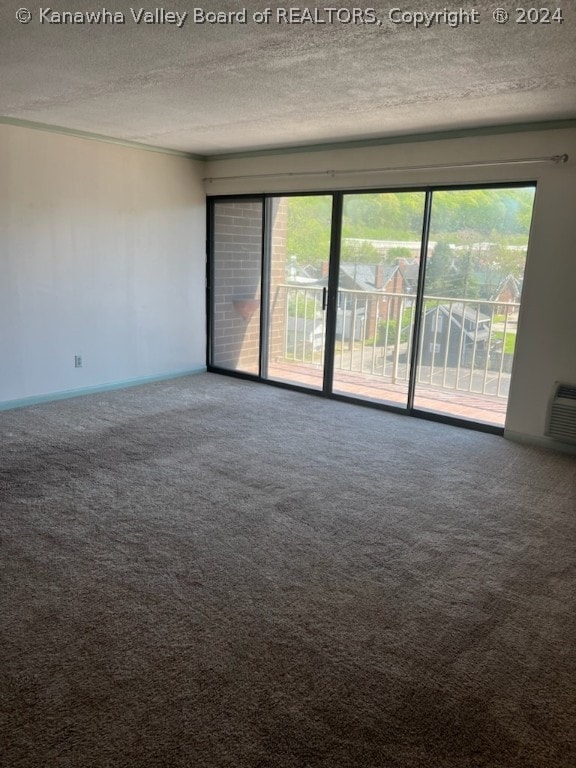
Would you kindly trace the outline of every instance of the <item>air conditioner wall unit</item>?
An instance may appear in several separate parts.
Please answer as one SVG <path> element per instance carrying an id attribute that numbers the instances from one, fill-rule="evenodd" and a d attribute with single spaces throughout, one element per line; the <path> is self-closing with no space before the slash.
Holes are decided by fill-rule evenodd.
<path id="1" fill-rule="evenodd" d="M 576 384 L 572 384 L 555 382 L 553 390 L 552 396 L 549 402 L 546 426 L 546 434 L 556 440 L 576 444 Z"/>

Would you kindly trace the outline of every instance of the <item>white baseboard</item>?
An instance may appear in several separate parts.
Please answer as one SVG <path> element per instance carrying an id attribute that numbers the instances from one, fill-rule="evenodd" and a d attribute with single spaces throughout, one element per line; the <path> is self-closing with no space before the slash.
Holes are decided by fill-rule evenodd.
<path id="1" fill-rule="evenodd" d="M 160 381 L 168 380 L 206 372 L 206 366 L 201 368 L 189 369 L 114 382 L 110 382 L 83 388 L 67 390 L 0 402 L 0 411 L 24 407 L 87 395 L 111 390 L 127 388 Z"/>
<path id="2" fill-rule="evenodd" d="M 504 438 L 516 442 L 557 451 L 569 454 L 576 455 L 576 444 L 566 443 L 544 436 L 535 436 L 504 429 Z"/>

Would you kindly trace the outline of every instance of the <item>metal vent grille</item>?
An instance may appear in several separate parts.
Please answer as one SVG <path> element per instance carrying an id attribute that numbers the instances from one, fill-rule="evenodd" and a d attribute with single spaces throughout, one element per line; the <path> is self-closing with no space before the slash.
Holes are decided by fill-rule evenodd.
<path id="1" fill-rule="evenodd" d="M 561 398 L 566 399 L 576 400 L 576 385 L 563 384 L 559 384 L 557 390 L 557 396 Z"/>
<path id="2" fill-rule="evenodd" d="M 549 407 L 546 434 L 557 440 L 565 442 L 576 443 L 576 385 L 556 382 L 554 388 Z"/>

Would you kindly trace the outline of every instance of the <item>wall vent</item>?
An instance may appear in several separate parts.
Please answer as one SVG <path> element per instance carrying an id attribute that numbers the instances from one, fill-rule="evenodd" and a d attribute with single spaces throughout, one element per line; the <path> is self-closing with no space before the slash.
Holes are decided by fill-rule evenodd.
<path id="1" fill-rule="evenodd" d="M 546 434 L 551 437 L 559 441 L 567 442 L 576 444 L 576 384 L 571 384 L 555 382 L 552 396 L 549 403 Z"/>

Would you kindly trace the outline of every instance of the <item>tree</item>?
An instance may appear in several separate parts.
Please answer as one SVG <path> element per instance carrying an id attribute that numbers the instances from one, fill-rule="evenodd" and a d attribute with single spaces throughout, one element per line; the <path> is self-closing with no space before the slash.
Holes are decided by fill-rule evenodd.
<path id="1" fill-rule="evenodd" d="M 497 272 L 503 277 L 511 275 L 518 279 L 522 277 L 526 258 L 526 249 L 521 246 L 508 245 L 506 241 L 493 243 L 490 249 L 489 259 L 489 263 L 492 269 Z"/>
<path id="2" fill-rule="evenodd" d="M 425 283 L 425 291 L 426 295 L 437 296 L 448 296 L 453 295 L 458 288 L 458 271 L 455 265 L 455 261 L 449 244 L 445 241 L 438 241 L 434 249 L 432 254 L 428 256 Z"/>
<path id="3" fill-rule="evenodd" d="M 425 285 L 425 292 L 427 296 L 450 297 L 468 299 L 479 297 L 479 284 L 477 274 L 479 262 L 477 253 L 472 246 L 464 247 L 461 251 L 456 251 L 445 241 L 438 241 L 433 252 L 428 258 L 427 263 Z"/>
<path id="4" fill-rule="evenodd" d="M 287 255 L 296 257 L 298 264 L 305 266 L 309 264 L 316 265 L 329 260 L 331 227 L 331 197 L 325 196 L 308 196 L 288 198 L 287 247 Z"/>
<path id="5" fill-rule="evenodd" d="M 351 262 L 359 264 L 370 264 L 377 263 L 381 260 L 378 251 L 369 240 L 356 240 L 344 239 L 341 250 L 341 261 L 346 262 Z"/>
<path id="6" fill-rule="evenodd" d="M 527 245 L 534 195 L 533 187 L 520 188 L 449 190 L 437 190 L 433 194 L 430 240 L 444 241 L 460 248 L 454 255 L 457 266 L 464 271 L 468 261 L 468 274 L 471 279 L 477 246 L 491 244 L 501 248 L 497 253 L 497 261 L 512 268 L 508 270 L 519 277 L 523 268 L 523 255 L 521 251 L 505 251 L 504 245 Z M 421 240 L 425 196 L 423 192 L 369 192 L 345 195 L 342 226 L 342 239 L 373 240 Z M 287 198 L 288 216 L 288 255 L 295 255 L 300 265 L 328 262 L 330 246 L 332 201 L 331 195 L 305 195 Z M 377 260 L 372 250 L 366 246 L 364 261 L 369 264 Z"/>

